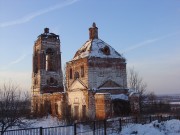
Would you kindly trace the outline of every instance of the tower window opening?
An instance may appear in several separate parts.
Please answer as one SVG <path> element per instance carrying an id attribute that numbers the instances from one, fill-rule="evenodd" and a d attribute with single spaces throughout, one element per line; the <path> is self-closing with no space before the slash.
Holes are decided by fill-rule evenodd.
<path id="1" fill-rule="evenodd" d="M 50 48 L 49 47 L 46 51 L 46 71 L 54 71 L 55 63 L 54 51 Z"/>

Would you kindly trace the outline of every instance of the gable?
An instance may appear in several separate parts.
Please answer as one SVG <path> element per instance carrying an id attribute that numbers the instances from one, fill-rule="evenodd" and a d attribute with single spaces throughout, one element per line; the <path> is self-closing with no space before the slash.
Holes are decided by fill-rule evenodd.
<path id="1" fill-rule="evenodd" d="M 102 85 L 97 88 L 101 89 L 121 89 L 122 87 L 122 86 L 111 80 L 107 80 L 107 81 L 102 84 Z"/>
<path id="2" fill-rule="evenodd" d="M 75 90 L 80 90 L 87 89 L 87 87 L 82 83 L 83 82 L 78 79 L 76 79 L 71 85 L 69 88 L 69 90 L 72 90 L 70 91 Z"/>

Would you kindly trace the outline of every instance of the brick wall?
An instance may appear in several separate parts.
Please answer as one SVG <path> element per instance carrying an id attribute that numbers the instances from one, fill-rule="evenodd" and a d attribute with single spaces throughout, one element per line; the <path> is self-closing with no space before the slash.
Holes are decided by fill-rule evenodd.
<path id="1" fill-rule="evenodd" d="M 118 59 L 114 58 L 109 59 L 103 58 L 105 59 L 99 58 L 90 58 L 88 62 L 89 68 L 88 72 L 89 88 L 90 89 L 96 88 L 103 84 L 105 81 L 110 80 L 111 80 L 122 86 L 123 88 L 127 88 L 127 83 L 126 68 L 126 64 L 122 59 Z"/>
<path id="2" fill-rule="evenodd" d="M 86 58 L 82 58 L 84 59 L 74 60 L 76 61 L 71 61 L 66 63 L 66 84 L 68 89 L 74 81 L 75 79 L 75 73 L 78 72 L 79 74 L 79 79 L 83 82 L 84 86 L 85 84 L 87 88 L 88 86 L 88 59 Z M 84 75 L 82 78 L 81 73 L 81 69 L 82 65 L 84 68 Z M 72 69 L 72 79 L 70 79 L 70 69 Z"/>

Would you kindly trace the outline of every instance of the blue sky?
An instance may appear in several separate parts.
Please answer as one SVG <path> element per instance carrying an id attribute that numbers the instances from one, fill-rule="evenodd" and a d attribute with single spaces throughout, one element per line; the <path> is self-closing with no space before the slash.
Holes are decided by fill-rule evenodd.
<path id="1" fill-rule="evenodd" d="M 31 84 L 32 60 L 32 53 L 34 42 L 39 34 L 43 33 L 44 27 L 49 27 L 50 31 L 60 35 L 61 42 L 62 60 L 63 65 L 73 57 L 77 49 L 81 47 L 88 39 L 88 29 L 94 21 L 99 29 L 99 37 L 125 56 L 127 60 L 127 68 L 134 67 L 139 73 L 147 84 L 149 91 L 153 91 L 157 94 L 180 93 L 180 19 L 180 0 L 153 0 L 149 1 L 141 0 L 73 0 L 53 0 L 49 1 L 41 0 L 0 0 L 0 80 L 0 84 L 10 80 L 14 81 L 26 90 L 30 90 Z"/>

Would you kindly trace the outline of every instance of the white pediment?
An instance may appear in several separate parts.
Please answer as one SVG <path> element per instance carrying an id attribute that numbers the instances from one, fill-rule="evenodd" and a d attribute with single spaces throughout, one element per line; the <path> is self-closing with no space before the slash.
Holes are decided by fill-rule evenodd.
<path id="1" fill-rule="evenodd" d="M 72 84 L 69 89 L 69 90 L 73 91 L 71 90 L 82 90 L 87 89 L 83 83 L 78 79 L 76 79 Z"/>

